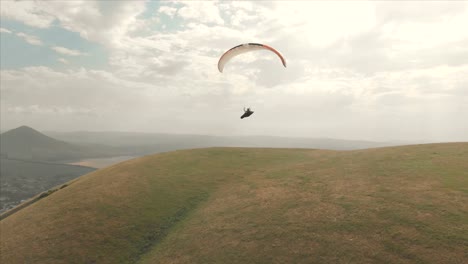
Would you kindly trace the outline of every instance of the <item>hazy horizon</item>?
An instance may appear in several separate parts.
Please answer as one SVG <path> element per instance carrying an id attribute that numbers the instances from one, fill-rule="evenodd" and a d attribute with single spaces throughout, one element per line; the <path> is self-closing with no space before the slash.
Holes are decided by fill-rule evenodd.
<path id="1" fill-rule="evenodd" d="M 1 1 L 1 71 L 0 124 L 2 132 L 24 125 L 43 131 L 109 131 L 230 136 L 271 136 L 379 141 L 417 141 L 440 142 L 468 141 L 468 24 L 468 2 L 376 1 L 343 2 L 297 1 L 234 1 L 43 1 Z M 286 69 L 273 54 L 261 51 L 237 57 L 226 66 L 223 73 L 218 72 L 217 63 L 223 52 L 236 45 L 249 42 L 265 43 L 278 49 L 286 59 Z M 256 112 L 248 119 L 239 119 L 244 107 L 250 106 Z"/>
<path id="2" fill-rule="evenodd" d="M 28 127 L 53 138 L 57 135 L 61 135 L 61 136 L 69 134 L 80 133 L 84 134 L 88 133 L 107 134 L 105 133 L 114 134 L 112 133 L 120 134 L 118 133 L 125 134 L 148 135 L 148 136 L 161 134 L 162 135 L 185 136 L 229 137 L 249 137 L 253 138 L 257 137 L 262 138 L 273 138 L 296 139 L 304 139 L 333 140 L 373 142 L 378 143 L 399 143 L 406 144 L 434 143 L 455 142 L 466 142 L 464 141 L 435 141 L 420 139 L 411 139 L 405 140 L 391 139 L 378 141 L 376 140 L 371 140 L 363 138 L 336 138 L 324 136 L 320 137 L 300 136 L 271 135 L 267 134 L 222 134 L 224 135 L 216 134 L 210 134 L 175 132 L 163 132 L 153 131 L 155 132 L 141 131 L 105 130 L 37 130 L 36 128 L 26 125 L 21 126 L 9 129 L 1 129 L 0 133 L 4 133 L 21 127 Z M 70 141 L 68 139 L 64 141 Z"/>

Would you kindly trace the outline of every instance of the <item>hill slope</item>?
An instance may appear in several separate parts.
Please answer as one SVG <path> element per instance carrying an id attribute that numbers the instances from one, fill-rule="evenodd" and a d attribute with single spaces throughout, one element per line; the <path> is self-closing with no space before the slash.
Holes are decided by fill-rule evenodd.
<path id="1" fill-rule="evenodd" d="M 341 152 L 324 150 L 216 148 L 179 151 L 144 157 L 119 164 L 82 176 L 67 187 L 0 221 L 2 263 L 258 263 L 460 263 L 467 257 L 465 249 L 468 245 L 468 143 L 454 143 L 398 147 Z"/>

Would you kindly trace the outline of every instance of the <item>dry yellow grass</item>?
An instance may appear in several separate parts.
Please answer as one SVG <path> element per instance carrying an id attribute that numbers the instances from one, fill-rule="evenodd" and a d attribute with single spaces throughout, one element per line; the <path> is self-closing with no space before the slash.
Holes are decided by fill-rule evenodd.
<path id="1" fill-rule="evenodd" d="M 340 152 L 319 150 L 220 148 L 179 151 L 151 156 L 122 163 L 82 177 L 69 186 L 10 216 L 0 222 L 2 263 L 292 263 L 462 263 L 467 259 L 468 235 L 468 143 L 454 143 L 410 146 Z"/>

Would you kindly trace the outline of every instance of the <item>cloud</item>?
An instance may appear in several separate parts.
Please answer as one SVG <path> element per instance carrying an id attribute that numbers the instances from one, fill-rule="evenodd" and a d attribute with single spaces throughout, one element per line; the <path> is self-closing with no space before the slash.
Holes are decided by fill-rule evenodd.
<path id="1" fill-rule="evenodd" d="M 6 33 L 9 34 L 13 32 L 5 28 L 0 28 L 0 32 L 2 33 Z"/>
<path id="2" fill-rule="evenodd" d="M 166 15 L 170 17 L 174 17 L 175 13 L 176 15 L 177 10 L 178 9 L 173 7 L 167 6 L 161 6 L 160 8 L 159 6 L 158 12 Z"/>
<path id="3" fill-rule="evenodd" d="M 51 105 L 47 106 L 42 105 L 30 105 L 26 106 L 7 107 L 7 112 L 15 114 L 30 114 L 28 115 L 41 114 L 39 115 L 47 114 L 67 116 L 74 115 L 89 115 L 93 116 L 97 113 L 91 108 L 73 108 L 69 106 L 55 106 Z"/>
<path id="4" fill-rule="evenodd" d="M 414 22 L 430 22 L 430 23 L 443 21 L 444 19 L 462 14 L 466 10 L 467 6 L 466 2 L 456 1 L 447 2 L 441 1 L 429 1 L 425 2 L 417 1 L 381 1 L 375 3 L 376 16 L 380 23 L 384 23 L 395 22 L 399 23 Z"/>
<path id="5" fill-rule="evenodd" d="M 42 3 L 35 1 L 2 1 L 2 8 L 0 8 L 0 13 L 2 18 L 20 21 L 29 26 L 41 28 L 46 28 L 50 26 L 54 20 L 54 16 L 44 11 Z"/>
<path id="6" fill-rule="evenodd" d="M 398 23 L 393 21 L 381 26 L 381 33 L 384 38 L 389 40 L 398 41 L 397 45 L 394 47 L 397 49 L 404 49 L 414 51 L 423 48 L 435 47 L 442 44 L 466 40 L 468 38 L 468 34 L 464 29 L 464 25 L 468 23 L 468 9 L 461 9 L 451 16 L 438 20 L 434 20 L 422 21 L 418 20 L 412 21 L 399 20 Z M 456 4 L 461 2 L 449 2 Z"/>
<path id="7" fill-rule="evenodd" d="M 42 119 L 57 118 L 56 122 L 71 122 L 75 120 L 78 124 L 71 126 L 76 128 L 90 120 L 81 120 L 85 112 L 90 119 L 110 118 L 117 122 L 117 113 L 124 111 L 130 106 L 142 104 L 148 106 L 145 102 L 145 85 L 134 82 L 130 83 L 119 79 L 111 74 L 100 71 L 91 71 L 83 69 L 58 72 L 46 67 L 31 67 L 20 70 L 2 70 L 1 89 L 2 96 L 1 101 L 2 113 L 10 113 L 2 116 L 5 121 L 18 122 L 23 114 L 37 112 Z M 58 115 L 64 117 L 56 117 Z"/>
<path id="8" fill-rule="evenodd" d="M 58 61 L 64 64 L 69 64 L 69 63 L 66 59 L 62 58 L 59 58 Z"/>
<path id="9" fill-rule="evenodd" d="M 373 4 L 369 2 L 333 2 L 301 1 L 293 1 L 283 2 L 279 1 L 274 3 L 273 9 L 265 7 L 261 9 L 261 20 L 256 23 L 256 28 L 262 29 L 260 37 L 270 39 L 275 42 L 289 39 L 289 42 L 299 42 L 306 46 L 306 48 L 323 47 L 332 43 L 338 39 L 361 33 L 371 29 L 375 24 L 375 17 L 373 13 Z"/>
<path id="10" fill-rule="evenodd" d="M 54 46 L 50 48 L 52 49 L 58 53 L 70 56 L 81 56 L 88 55 L 87 53 L 79 51 L 79 50 L 68 49 L 68 48 L 58 46 Z"/>
<path id="11" fill-rule="evenodd" d="M 39 46 L 44 44 L 42 42 L 38 37 L 26 34 L 22 32 L 17 32 L 16 35 L 21 38 L 25 40 L 28 44 Z"/>
<path id="12" fill-rule="evenodd" d="M 218 3 L 214 1 L 176 1 L 184 6 L 178 9 L 177 15 L 185 19 L 190 20 L 197 21 L 197 23 L 205 23 L 224 24 L 224 20 L 221 18 Z"/>
<path id="13" fill-rule="evenodd" d="M 85 39 L 108 46 L 118 44 L 119 39 L 129 31 L 139 20 L 135 17 L 145 11 L 145 2 L 141 1 L 115 1 L 111 2 L 105 1 L 96 1 L 78 0 L 76 1 L 8 1 L 2 2 L 2 17 L 22 22 L 29 26 L 41 28 L 49 28 L 54 21 L 61 27 L 70 31 L 79 33 Z"/>

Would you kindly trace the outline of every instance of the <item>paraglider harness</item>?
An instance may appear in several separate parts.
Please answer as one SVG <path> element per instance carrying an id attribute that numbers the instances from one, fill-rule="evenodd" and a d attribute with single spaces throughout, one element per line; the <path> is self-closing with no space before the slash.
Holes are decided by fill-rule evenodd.
<path id="1" fill-rule="evenodd" d="M 254 112 L 250 110 L 250 108 L 245 109 L 245 106 L 244 109 L 244 113 L 240 118 L 242 119 L 248 117 L 254 113 Z"/>

